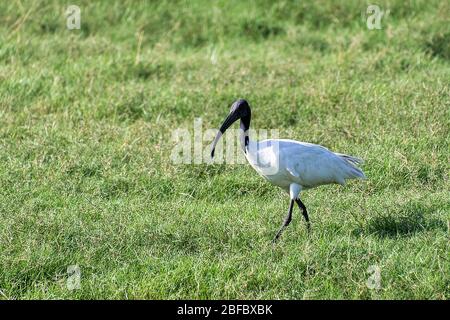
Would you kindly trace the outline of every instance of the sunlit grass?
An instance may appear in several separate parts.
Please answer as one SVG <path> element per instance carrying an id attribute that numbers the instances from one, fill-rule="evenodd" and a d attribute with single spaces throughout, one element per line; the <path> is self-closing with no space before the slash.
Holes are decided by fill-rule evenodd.
<path id="1" fill-rule="evenodd" d="M 0 298 L 194 298 L 291 299 L 348 298 L 449 299 L 450 267 L 448 260 L 450 115 L 449 4 L 439 1 L 380 1 L 379 6 L 390 11 L 380 30 L 368 30 L 361 14 L 367 8 L 367 2 L 289 1 L 278 2 L 204 1 L 185 2 L 77 1 L 81 9 L 81 30 L 66 30 L 63 4 L 58 1 L 7 1 L 0 3 L 0 275 Z M 276 247 L 270 243 L 288 208 L 288 197 L 257 175 L 248 165 L 174 165 L 170 160 L 173 128 L 188 128 L 192 133 L 194 118 L 202 118 L 204 129 L 218 127 L 233 100 L 246 97 L 252 107 L 252 127 L 279 130 L 281 137 L 322 144 L 332 150 L 362 157 L 368 181 L 350 182 L 346 187 L 326 186 L 301 194 L 310 212 L 312 232 L 308 235 L 299 211 Z M 66 284 L 68 265 L 80 265 L 81 289 L 69 291 Z M 368 289 L 369 266 L 380 267 L 381 289 Z"/>

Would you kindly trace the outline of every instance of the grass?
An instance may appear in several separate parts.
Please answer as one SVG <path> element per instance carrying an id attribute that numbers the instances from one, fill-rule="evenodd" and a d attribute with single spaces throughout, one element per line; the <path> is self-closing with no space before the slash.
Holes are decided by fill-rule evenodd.
<path id="1" fill-rule="evenodd" d="M 379 30 L 368 30 L 361 15 L 370 3 L 358 1 L 284 1 L 274 4 L 270 1 L 173 1 L 169 2 L 75 1 L 81 9 L 81 30 L 66 29 L 65 5 L 59 1 L 3 1 L 0 5 L 0 289 L 0 299 L 139 299 L 218 298 L 236 299 L 449 299 L 450 287 L 449 240 L 450 61 L 449 4 L 443 0 L 379 1 L 380 8 L 391 10 Z M 280 136 L 324 145 L 330 149 L 364 158 L 367 181 L 349 183 L 346 187 L 326 186 L 301 194 L 309 210 L 313 228 L 309 237 L 301 216 L 296 208 L 294 219 L 277 246 L 270 243 L 288 208 L 288 199 L 281 191 L 264 181 L 247 165 L 174 165 L 169 158 L 174 145 L 170 135 L 175 128 L 188 128 L 192 133 L 194 118 L 202 117 L 204 128 L 218 128 L 232 102 L 242 96 L 253 106 L 253 128 L 280 129 Z M 81 288 L 75 291 L 66 287 L 68 265 L 79 265 L 81 272 Z M 371 265 L 379 267 L 381 279 L 380 289 L 368 289 Z"/>

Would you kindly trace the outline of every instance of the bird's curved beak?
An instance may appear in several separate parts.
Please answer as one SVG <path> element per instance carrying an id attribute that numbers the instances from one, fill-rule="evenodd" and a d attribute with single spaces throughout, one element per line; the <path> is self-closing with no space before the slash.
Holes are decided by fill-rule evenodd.
<path id="1" fill-rule="evenodd" d="M 211 154 L 211 158 L 215 157 L 214 156 L 215 149 L 216 145 L 220 139 L 221 137 L 230 126 L 235 122 L 240 119 L 240 117 L 239 112 L 235 111 L 232 111 L 227 117 L 222 124 L 212 144 Z"/>

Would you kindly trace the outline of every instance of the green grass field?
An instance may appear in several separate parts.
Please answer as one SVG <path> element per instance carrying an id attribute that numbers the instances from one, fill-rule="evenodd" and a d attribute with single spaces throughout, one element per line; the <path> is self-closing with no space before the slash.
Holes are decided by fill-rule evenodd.
<path id="1" fill-rule="evenodd" d="M 259 1 L 251 2 L 218 0 L 154 2 L 73 0 L 81 9 L 81 30 L 67 30 L 65 11 L 68 3 L 60 1 L 15 1 L 0 3 L 0 299 L 181 299 L 449 299 L 450 293 L 449 234 L 450 202 L 450 3 L 444 0 L 376 1 L 389 14 L 381 19 L 381 30 L 368 30 L 364 14 L 370 1 Z M 275 247 L 271 242 L 286 213 L 290 201 L 282 191 L 263 180 L 249 165 L 174 165 L 169 158 L 174 147 L 171 131 L 179 127 L 193 131 L 194 118 L 202 118 L 204 129 L 218 127 L 236 98 L 247 98 L 253 109 L 252 128 L 278 129 L 281 137 L 321 144 L 334 151 L 355 155 L 365 159 L 366 181 L 351 181 L 344 187 L 336 185 L 325 186 L 302 193 L 302 198 L 309 210 L 313 230 L 308 234 L 301 213 L 295 208 L 293 221 Z M 80 288 L 69 290 L 67 268 L 77 264 L 81 272 Z M 374 267 L 380 271 L 380 288 L 370 288 Z"/>

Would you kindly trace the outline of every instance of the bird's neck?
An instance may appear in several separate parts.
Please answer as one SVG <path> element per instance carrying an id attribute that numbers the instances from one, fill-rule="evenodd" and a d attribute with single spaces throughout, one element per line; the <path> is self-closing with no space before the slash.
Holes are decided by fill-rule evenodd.
<path id="1" fill-rule="evenodd" d="M 250 142 L 249 132 L 250 124 L 250 117 L 244 117 L 246 118 L 242 118 L 240 122 L 240 139 L 241 147 L 245 154 L 248 151 Z"/>

